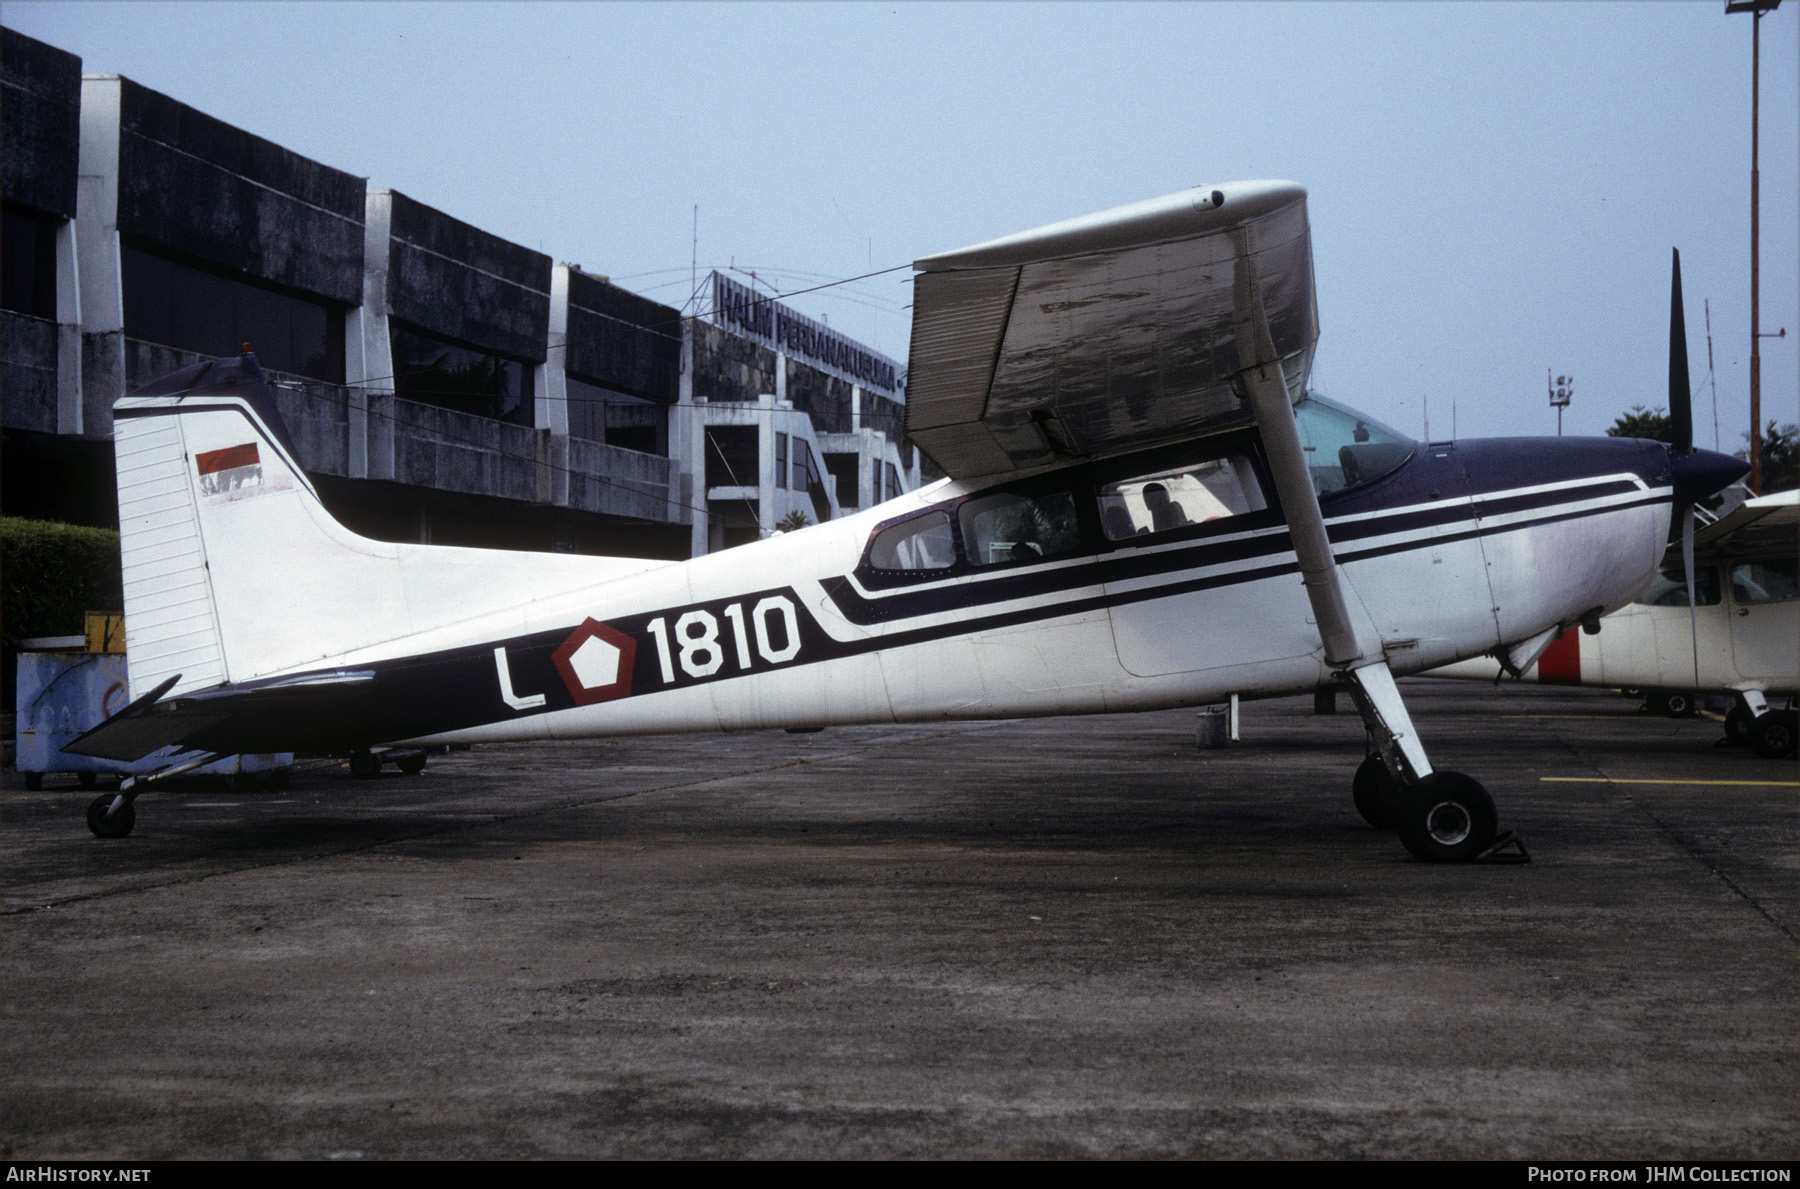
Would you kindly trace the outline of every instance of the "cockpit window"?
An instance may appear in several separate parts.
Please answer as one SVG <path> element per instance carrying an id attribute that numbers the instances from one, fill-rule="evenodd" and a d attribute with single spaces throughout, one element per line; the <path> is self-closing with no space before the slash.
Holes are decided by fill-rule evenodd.
<path id="1" fill-rule="evenodd" d="M 918 571 L 948 569 L 955 563 L 955 549 L 949 514 L 942 510 L 930 510 L 918 516 L 883 528 L 876 533 L 869 548 L 869 564 L 877 571 Z"/>
<path id="2" fill-rule="evenodd" d="M 1075 552 L 1080 548 L 1081 539 L 1075 501 L 1068 491 L 1057 491 L 1035 497 L 1004 492 L 972 499 L 963 504 L 958 515 L 965 550 L 972 565 L 983 566 L 1029 561 Z"/>
<path id="3" fill-rule="evenodd" d="M 1658 574 L 1648 589 L 1633 601 L 1640 605 L 1682 607 L 1689 606 L 1685 574 L 1678 569 Z M 1722 601 L 1718 571 L 1711 566 L 1695 568 L 1695 597 L 1697 606 L 1716 606 Z"/>
<path id="4" fill-rule="evenodd" d="M 1738 563 L 1732 567 L 1730 576 L 1734 600 L 1741 605 L 1790 600 L 1800 596 L 1800 584 L 1796 561 L 1791 559 Z"/>
<path id="5" fill-rule="evenodd" d="M 1293 407 L 1316 493 L 1321 496 L 1373 481 L 1395 469 L 1413 453 L 1414 440 L 1364 415 L 1311 392 Z"/>
<path id="6" fill-rule="evenodd" d="M 1164 470 L 1101 486 L 1097 495 L 1103 531 L 1109 540 L 1117 541 L 1139 535 L 1160 533 L 1207 521 L 1265 509 L 1266 503 L 1249 457 L 1239 454 L 1178 468 Z"/>

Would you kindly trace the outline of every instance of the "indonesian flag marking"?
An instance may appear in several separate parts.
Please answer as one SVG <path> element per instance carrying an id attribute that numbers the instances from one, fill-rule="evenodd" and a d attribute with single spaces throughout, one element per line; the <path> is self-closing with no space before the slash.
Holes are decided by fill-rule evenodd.
<path id="1" fill-rule="evenodd" d="M 210 495 L 221 494 L 263 484 L 263 479 L 258 450 L 255 442 L 202 453 L 196 456 L 196 465 L 203 493 Z"/>

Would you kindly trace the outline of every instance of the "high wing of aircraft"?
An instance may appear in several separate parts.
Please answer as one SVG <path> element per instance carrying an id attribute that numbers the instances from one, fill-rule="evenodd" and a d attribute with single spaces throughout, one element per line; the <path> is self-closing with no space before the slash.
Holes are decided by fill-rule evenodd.
<path id="1" fill-rule="evenodd" d="M 1672 547 L 1656 580 L 1629 605 L 1605 617 L 1599 634 L 1565 633 L 1517 675 L 1520 680 L 1644 691 L 1651 708 L 1675 716 L 1694 713 L 1700 693 L 1725 694 L 1735 699 L 1725 721 L 1726 737 L 1769 758 L 1795 753 L 1795 709 L 1770 707 L 1769 698 L 1794 698 L 1800 689 L 1800 492 L 1789 491 L 1751 499 L 1694 533 L 1692 594 L 1680 547 Z M 1432 671 L 1431 676 L 1498 679 L 1502 669 L 1492 658 L 1479 658 Z"/>
<path id="2" fill-rule="evenodd" d="M 1358 807 L 1426 861 L 1472 860 L 1504 844 L 1491 797 L 1472 777 L 1432 769 L 1393 677 L 1493 651 L 1532 656 L 1564 629 L 1623 606 L 1648 583 L 1686 506 L 1743 473 L 1738 460 L 1643 441 L 1554 439 L 1418 443 L 1306 389 L 1317 325 L 1305 191 L 1289 182 L 1246 182 L 1195 188 L 918 261 L 906 430 L 949 477 L 856 515 L 676 564 L 371 542 L 334 522 L 301 468 L 252 357 L 198 364 L 119 400 L 115 415 L 132 704 L 66 749 L 125 761 L 173 748 L 168 768 L 94 800 L 88 823 L 102 837 L 129 832 L 142 790 L 217 753 L 370 751 L 404 745 L 1147 710 L 1305 691 L 1331 680 L 1349 684 L 1375 745 L 1352 784 Z"/>

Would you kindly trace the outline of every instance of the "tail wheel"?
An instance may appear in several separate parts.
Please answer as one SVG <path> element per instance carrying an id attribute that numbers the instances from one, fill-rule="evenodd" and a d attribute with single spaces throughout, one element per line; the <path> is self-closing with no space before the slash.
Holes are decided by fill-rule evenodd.
<path id="1" fill-rule="evenodd" d="M 111 809 L 116 795 L 108 793 L 100 795 L 90 802 L 87 811 L 87 825 L 98 838 L 109 839 L 123 838 L 131 832 L 135 823 L 135 811 L 132 802 L 126 801 L 115 810 Z"/>
<path id="2" fill-rule="evenodd" d="M 1404 845 L 1418 860 L 1429 862 L 1469 862 L 1491 848 L 1498 838 L 1497 814 L 1491 797 L 1480 783 L 1461 773 L 1439 771 L 1403 788 L 1397 796 L 1398 832 Z"/>
<path id="3" fill-rule="evenodd" d="M 361 779 L 371 779 L 380 775 L 382 766 L 381 758 L 368 751 L 361 751 L 351 754 L 349 761 L 350 771 L 354 777 Z"/>
<path id="4" fill-rule="evenodd" d="M 1370 754 L 1360 765 L 1353 778 L 1352 793 L 1356 810 L 1368 824 L 1377 829 L 1391 831 L 1397 828 L 1399 814 L 1398 807 L 1398 787 L 1379 754 Z"/>
<path id="5" fill-rule="evenodd" d="M 1796 710 L 1770 710 L 1754 720 L 1750 729 L 1750 743 L 1756 754 L 1764 758 L 1781 758 L 1794 755 L 1796 751 Z"/>

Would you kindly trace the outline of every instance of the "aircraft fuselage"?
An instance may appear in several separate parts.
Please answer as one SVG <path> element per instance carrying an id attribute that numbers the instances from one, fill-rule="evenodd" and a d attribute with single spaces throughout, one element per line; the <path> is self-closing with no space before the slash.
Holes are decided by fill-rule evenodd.
<path id="1" fill-rule="evenodd" d="M 1305 691 L 1330 678 L 1287 530 L 1253 432 L 1168 450 L 1055 469 L 991 485 L 946 480 L 859 514 L 696 559 L 630 574 L 495 615 L 328 659 L 299 672 L 362 676 L 327 704 L 296 696 L 282 728 L 281 748 L 511 740 L 1144 710 Z M 1669 534 L 1669 452 L 1659 444 L 1615 439 L 1537 439 L 1415 445 L 1403 462 L 1361 486 L 1353 469 L 1324 478 L 1321 505 L 1355 618 L 1399 674 L 1445 665 L 1624 604 L 1652 578 Z M 1177 487 L 1183 523 L 1157 522 L 1158 484 Z"/>

